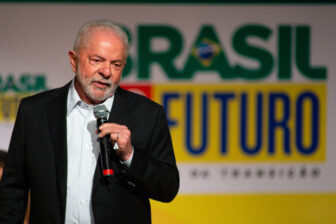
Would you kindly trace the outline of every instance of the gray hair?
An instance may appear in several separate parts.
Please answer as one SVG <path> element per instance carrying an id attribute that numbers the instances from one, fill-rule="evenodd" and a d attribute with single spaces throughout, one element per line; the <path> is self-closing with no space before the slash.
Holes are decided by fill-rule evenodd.
<path id="1" fill-rule="evenodd" d="M 81 47 L 86 46 L 86 45 L 88 41 L 91 37 L 93 29 L 94 30 L 108 30 L 113 32 L 118 36 L 120 37 L 124 44 L 126 52 L 125 51 L 125 56 L 127 57 L 129 46 L 128 36 L 127 35 L 125 31 L 118 25 L 112 21 L 103 19 L 104 20 L 98 20 L 90 21 L 86 23 L 80 28 L 78 32 L 74 43 L 74 47 L 73 47 L 75 52 L 78 53 Z"/>

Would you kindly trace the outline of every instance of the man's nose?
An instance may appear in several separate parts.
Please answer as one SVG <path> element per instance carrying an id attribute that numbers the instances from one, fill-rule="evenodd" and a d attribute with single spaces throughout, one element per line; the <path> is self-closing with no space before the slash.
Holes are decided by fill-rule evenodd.
<path id="1" fill-rule="evenodd" d="M 100 70 L 100 74 L 105 78 L 109 78 L 112 74 L 111 66 L 110 63 L 104 63 L 101 68 Z"/>

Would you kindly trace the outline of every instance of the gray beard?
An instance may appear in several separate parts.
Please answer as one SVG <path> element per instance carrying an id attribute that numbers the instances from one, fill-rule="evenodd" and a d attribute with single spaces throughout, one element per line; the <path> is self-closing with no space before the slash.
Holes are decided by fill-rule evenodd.
<path id="1" fill-rule="evenodd" d="M 83 90 L 87 97 L 88 96 L 92 101 L 96 102 L 100 102 L 105 101 L 105 100 L 113 95 L 115 91 L 118 86 L 118 84 L 114 84 L 113 82 L 105 80 L 106 79 L 101 78 L 97 79 L 93 78 L 84 78 L 82 77 L 84 76 L 80 75 L 80 71 L 78 68 L 78 72 L 76 74 L 76 79 L 78 80 L 79 84 Z M 96 96 L 94 93 L 93 88 L 96 88 L 92 86 L 92 81 L 101 81 L 109 83 L 111 85 L 107 88 L 105 88 L 104 94 L 100 96 Z"/>

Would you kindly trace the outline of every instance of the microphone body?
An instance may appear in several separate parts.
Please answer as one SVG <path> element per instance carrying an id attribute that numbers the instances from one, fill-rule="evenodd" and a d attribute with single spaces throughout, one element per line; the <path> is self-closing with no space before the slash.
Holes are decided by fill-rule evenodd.
<path id="1" fill-rule="evenodd" d="M 103 172 L 103 176 L 112 176 L 113 174 L 114 173 L 109 159 L 111 155 L 112 149 L 111 151 L 111 146 L 109 136 L 105 135 L 103 138 L 99 138 L 100 146 L 100 159 Z M 100 128 L 98 127 L 106 122 L 107 122 L 106 116 L 105 118 L 98 118 L 97 121 L 97 128 Z"/>
<path id="2" fill-rule="evenodd" d="M 109 159 L 116 160 L 115 156 L 116 157 L 115 153 L 112 149 L 109 136 L 105 135 L 103 138 L 99 138 L 100 146 L 100 158 L 103 175 L 104 177 L 113 176 L 115 170 L 113 168 L 113 161 L 109 161 L 111 160 Z M 94 109 L 94 114 L 97 120 L 97 125 L 98 133 L 100 133 L 99 127 L 103 124 L 107 122 L 107 119 L 109 112 L 106 108 L 105 105 L 96 105 Z"/>

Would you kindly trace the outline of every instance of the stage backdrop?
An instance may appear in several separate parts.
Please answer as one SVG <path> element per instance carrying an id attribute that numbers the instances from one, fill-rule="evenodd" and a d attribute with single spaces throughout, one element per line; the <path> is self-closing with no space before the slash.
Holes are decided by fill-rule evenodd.
<path id="1" fill-rule="evenodd" d="M 67 54 L 72 45 L 77 29 L 88 20 L 106 18 L 114 20 L 121 24 L 129 34 L 131 43 L 130 53 L 124 73 L 123 86 L 148 96 L 164 106 L 172 136 L 181 179 L 180 193 L 172 203 L 166 204 L 153 201 L 153 223 L 159 224 L 248 223 L 262 224 L 303 223 L 329 224 L 336 223 L 336 149 L 336 86 L 335 39 L 336 5 L 330 4 L 206 4 L 167 3 L 163 4 L 49 4 L 40 2 L 32 4 L 10 3 L 0 5 L 0 148 L 7 150 L 18 105 L 22 97 L 63 85 L 73 78 Z"/>

